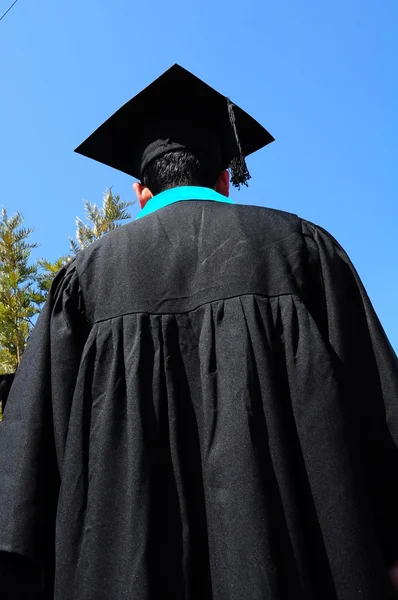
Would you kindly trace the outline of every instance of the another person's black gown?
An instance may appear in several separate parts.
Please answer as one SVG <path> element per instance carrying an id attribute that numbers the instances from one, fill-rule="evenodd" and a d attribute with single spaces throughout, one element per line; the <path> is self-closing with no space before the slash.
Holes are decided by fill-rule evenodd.
<path id="1" fill-rule="evenodd" d="M 387 566 L 398 558 L 398 363 L 361 283 L 345 252 L 328 233 L 296 216 L 272 210 L 201 201 L 173 204 L 119 229 L 95 243 L 57 276 L 16 376 L 0 430 L 0 543 L 2 571 L 0 586 L 4 598 L 52 598 L 62 600 L 382 600 L 396 597 L 388 581 Z M 46 581 L 47 595 L 32 590 Z"/>
<path id="2" fill-rule="evenodd" d="M 14 377 L 14 373 L 10 373 L 6 374 L 0 374 L 0 403 L 3 412 L 5 407 Z"/>

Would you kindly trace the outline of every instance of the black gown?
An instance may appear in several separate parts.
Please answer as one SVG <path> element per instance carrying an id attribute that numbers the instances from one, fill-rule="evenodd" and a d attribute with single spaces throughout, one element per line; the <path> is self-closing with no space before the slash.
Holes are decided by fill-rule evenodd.
<path id="1" fill-rule="evenodd" d="M 111 233 L 84 251 L 57 276 L 14 380 L 0 431 L 0 541 L 3 597 L 68 600 L 383 600 L 397 597 L 388 580 L 387 566 L 398 558 L 398 371 L 396 358 L 356 272 L 342 248 L 326 231 L 293 215 L 269 209 L 201 201 L 187 201 L 168 206 Z M 30 595 L 23 595 L 31 576 Z M 8 566 L 18 554 L 13 570 Z"/>
<path id="2" fill-rule="evenodd" d="M 10 373 L 8 374 L 4 374 L 0 375 L 0 403 L 3 411 L 4 411 L 8 396 L 14 377 L 14 373 Z"/>

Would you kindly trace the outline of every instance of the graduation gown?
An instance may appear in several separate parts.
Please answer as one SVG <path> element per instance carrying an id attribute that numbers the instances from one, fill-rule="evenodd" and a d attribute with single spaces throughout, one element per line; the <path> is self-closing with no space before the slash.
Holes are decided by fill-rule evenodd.
<path id="1" fill-rule="evenodd" d="M 56 278 L 18 369 L 0 428 L 0 563 L 3 567 L 2 586 L 9 598 L 25 598 L 6 566 L 15 555 L 14 574 L 30 568 L 31 592 L 25 597 L 61 600 L 340 600 L 383 600 L 397 597 L 387 577 L 387 566 L 398 558 L 398 362 L 352 264 L 342 248 L 326 231 L 296 216 L 271 209 L 189 200 L 168 206 L 111 233 L 81 253 Z"/>
<path id="2" fill-rule="evenodd" d="M 14 373 L 9 373 L 11 374 L 4 374 L 0 375 L 0 401 L 2 408 L 3 412 L 4 411 L 8 396 L 14 377 Z"/>

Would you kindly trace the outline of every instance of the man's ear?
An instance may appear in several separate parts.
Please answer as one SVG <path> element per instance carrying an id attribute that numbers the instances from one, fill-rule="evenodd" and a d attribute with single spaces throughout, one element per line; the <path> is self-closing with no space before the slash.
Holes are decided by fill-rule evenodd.
<path id="1" fill-rule="evenodd" d="M 153 196 L 152 192 L 147 187 L 140 183 L 137 182 L 133 184 L 133 188 L 139 202 L 141 209 L 142 209 Z"/>
<path id="2" fill-rule="evenodd" d="M 217 181 L 215 188 L 216 191 L 221 194 L 227 197 L 229 197 L 230 182 L 229 170 L 225 170 L 223 171 L 222 171 Z"/>

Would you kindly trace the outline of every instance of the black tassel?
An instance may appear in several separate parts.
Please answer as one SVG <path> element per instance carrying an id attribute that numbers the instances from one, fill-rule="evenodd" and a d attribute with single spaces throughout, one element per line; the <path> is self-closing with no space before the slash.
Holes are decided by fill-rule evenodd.
<path id="1" fill-rule="evenodd" d="M 234 109 L 234 104 L 227 98 L 228 113 L 230 122 L 233 129 L 237 147 L 238 149 L 238 156 L 233 157 L 229 165 L 229 168 L 231 172 L 231 181 L 233 185 L 239 189 L 242 184 L 248 187 L 248 182 L 251 178 L 242 149 L 237 130 Z"/>

